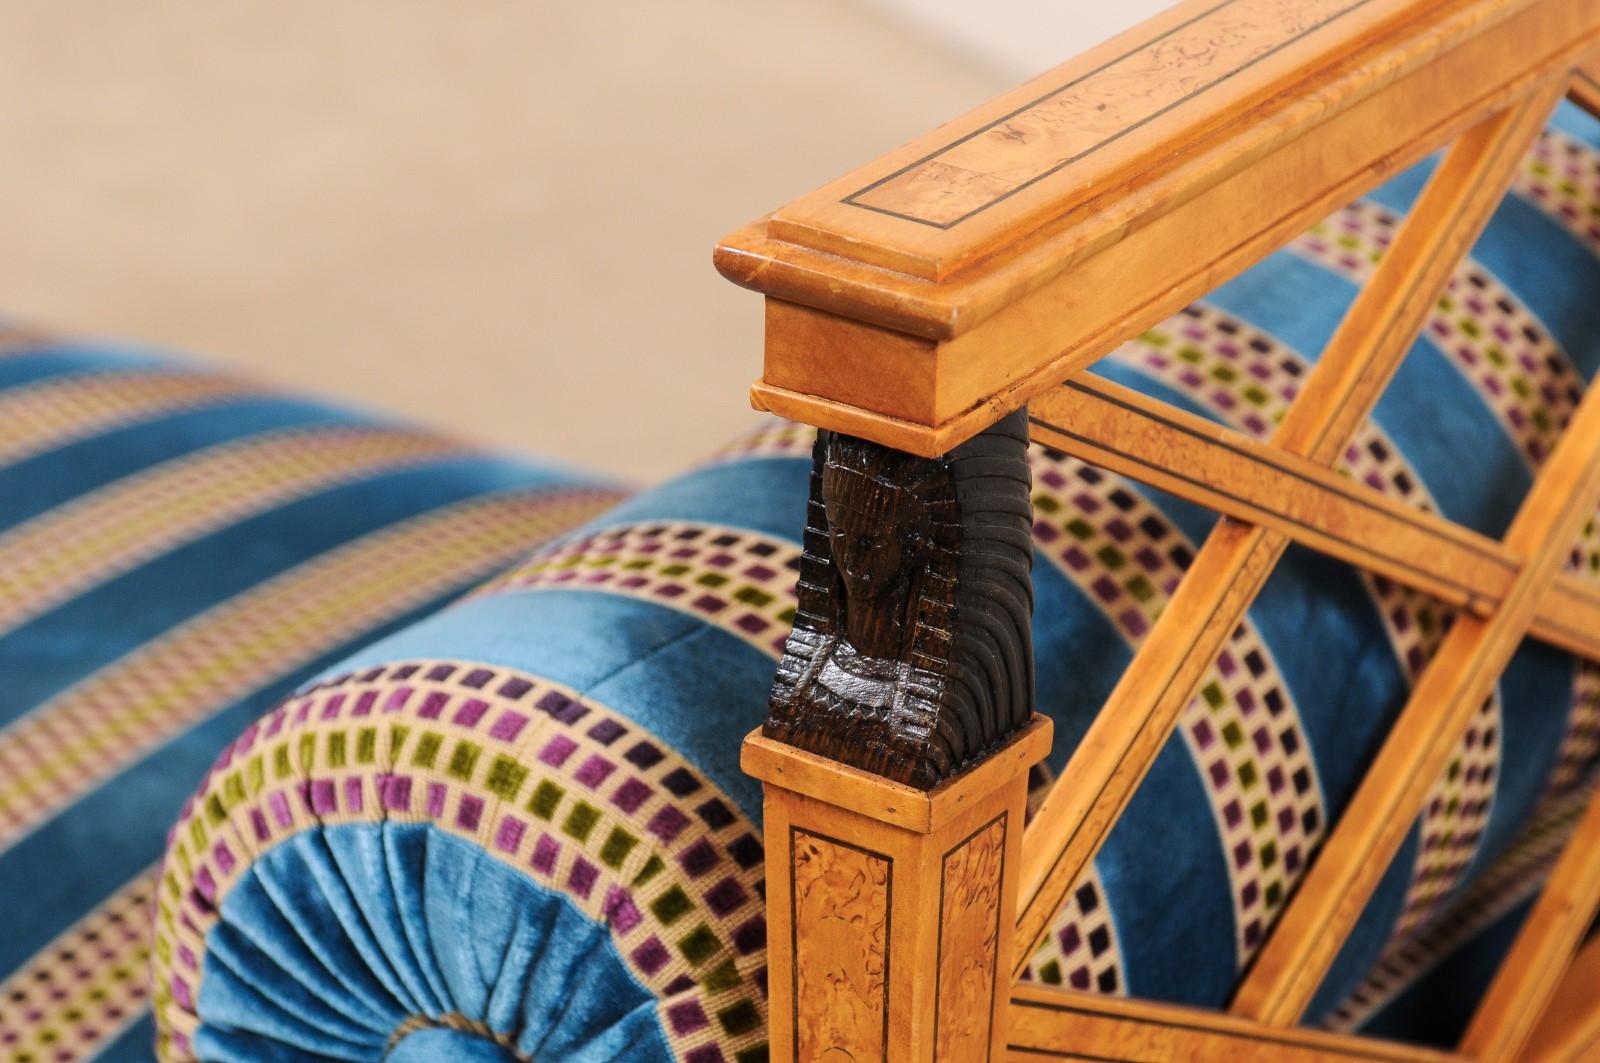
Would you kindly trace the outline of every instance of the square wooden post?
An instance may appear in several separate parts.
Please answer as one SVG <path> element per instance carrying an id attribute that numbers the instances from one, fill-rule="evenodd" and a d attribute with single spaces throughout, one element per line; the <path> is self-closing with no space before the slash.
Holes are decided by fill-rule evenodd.
<path id="1" fill-rule="evenodd" d="M 916 789 L 753 733 L 744 741 L 743 770 L 764 782 L 771 1050 L 775 1061 L 965 1063 L 1003 1059 L 1020 852 L 1029 769 L 1049 752 L 1050 720 L 1035 713 L 1028 725 L 987 758 L 929 791 Z"/>

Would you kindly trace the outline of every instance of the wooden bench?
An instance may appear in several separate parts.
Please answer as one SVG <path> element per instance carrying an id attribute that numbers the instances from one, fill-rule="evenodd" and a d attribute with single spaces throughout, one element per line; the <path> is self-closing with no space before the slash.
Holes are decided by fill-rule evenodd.
<path id="1" fill-rule="evenodd" d="M 723 275 L 766 296 L 765 363 L 751 397 L 757 406 L 828 430 L 812 491 L 798 616 L 765 728 L 745 740 L 744 767 L 765 782 L 772 1047 L 779 1060 L 1148 1059 L 1583 1059 L 1600 1050 L 1600 946 L 1579 947 L 1600 903 L 1600 804 L 1583 817 L 1453 1055 L 1296 1026 L 1461 735 L 1524 635 L 1600 660 L 1600 594 L 1559 567 L 1600 494 L 1600 396 L 1588 393 L 1502 541 L 1402 505 L 1331 470 L 1415 339 L 1428 309 L 1511 182 L 1517 164 L 1564 93 L 1593 111 L 1600 89 L 1586 67 L 1600 46 L 1600 0 L 1191 0 L 728 236 L 715 251 Z M 1015 978 L 1150 766 L 1200 679 L 1291 541 L 1366 568 L 1463 610 L 1224 1014 L 1016 984 Z M 1027 770 L 1048 748 L 1049 722 L 1030 713 L 1031 660 L 1007 535 L 1028 526 L 1021 409 L 1032 439 L 1224 513 L 1038 814 L 1022 829 Z M 1095 360 L 1243 270 L 1387 176 L 1443 148 L 1435 174 L 1269 442 L 1264 444 L 1082 371 Z"/>

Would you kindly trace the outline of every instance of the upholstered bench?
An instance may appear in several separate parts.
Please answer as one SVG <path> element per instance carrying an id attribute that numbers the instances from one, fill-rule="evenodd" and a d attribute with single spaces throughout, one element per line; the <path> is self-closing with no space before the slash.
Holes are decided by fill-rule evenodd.
<path id="1" fill-rule="evenodd" d="M 815 431 L 777 420 L 673 481 L 633 496 L 566 469 L 477 453 L 450 440 L 255 386 L 145 351 L 15 330 L 5 333 L 0 388 L 0 1063 L 70 1060 L 665 1060 L 753 1063 L 768 1053 L 761 785 L 739 769 L 739 740 L 760 722 L 794 616 Z M 1224 1004 L 1316 854 L 1452 616 L 1427 596 L 1292 547 L 1210 671 L 1124 814 L 1027 967 L 1036 983 L 1212 1007 Z M 1588 119 L 1564 110 L 1524 162 L 1511 194 L 1457 274 L 1342 467 L 1355 482 L 1499 536 L 1600 361 L 1600 139 Z M 1307 1022 L 1445 1044 L 1458 1033 L 1591 787 L 1600 746 L 1600 671 L 1541 644 L 1525 645 L 1486 701 L 1319 991 Z M 1034 791 L 1060 769 L 1167 601 L 1215 516 L 1036 444 L 1031 450 L 1036 708 L 1054 721 L 1055 747 Z M 1258 439 L 1270 433 L 1430 170 L 1423 163 L 1099 364 L 1106 378 Z M 1593 523 L 1570 562 L 1586 578 L 1600 570 Z"/>

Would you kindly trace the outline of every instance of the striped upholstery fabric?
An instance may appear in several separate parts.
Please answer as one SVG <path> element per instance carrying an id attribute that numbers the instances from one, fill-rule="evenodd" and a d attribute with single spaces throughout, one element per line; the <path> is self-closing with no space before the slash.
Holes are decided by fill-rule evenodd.
<path id="1" fill-rule="evenodd" d="M 130 441 L 98 449 L 94 474 L 42 471 L 4 497 L 16 549 L 37 557 L 5 614 L 36 634 L 26 655 L 0 640 L 13 709 L 0 736 L 5 922 L 0 1063 L 94 1057 L 230 1060 L 663 1060 L 751 1063 L 766 1057 L 759 788 L 737 769 L 738 738 L 758 722 L 790 616 L 812 433 L 774 423 L 685 475 L 527 549 L 596 494 L 553 474 L 363 437 L 365 460 L 391 466 L 342 480 L 289 441 L 256 466 L 236 448 L 271 446 L 287 431 L 222 382 L 161 384 L 184 371 L 87 351 L 60 376 L 102 439 L 139 430 L 118 403 L 168 403 L 166 419 L 196 418 L 182 460 L 250 478 L 256 509 L 229 485 L 202 487 Z M 1451 618 L 1436 602 L 1293 548 L 1206 678 L 1163 753 L 1030 965 L 1029 978 L 1101 992 L 1219 1006 L 1259 948 Z M 1529 158 L 1510 197 L 1457 275 L 1342 468 L 1377 489 L 1499 535 L 1600 361 L 1600 137 L 1564 110 Z M 1530 643 L 1496 686 L 1318 995 L 1308 1022 L 1440 1042 L 1452 1037 L 1594 782 L 1600 746 L 1600 670 Z M 1426 164 L 1333 216 L 1283 252 L 1119 351 L 1096 371 L 1255 436 L 1270 432 L 1429 172 Z M 1039 708 L 1056 718 L 1059 768 L 1150 628 L 1215 518 L 1180 501 L 1036 447 L 1034 469 Z M 19 470 L 73 448 L 69 418 L 28 408 L 30 440 L 0 442 Z M 355 431 L 341 414 L 293 403 L 293 431 Z M 1600 532 L 1588 528 L 1570 563 L 1600 579 Z M 498 569 L 473 594 L 432 609 L 445 583 Z M 488 527 L 513 531 L 473 554 L 441 547 Z M 157 866 L 152 834 L 195 784 Z M 150 982 L 139 971 L 144 914 L 154 911 Z M 395 477 L 433 485 L 395 513 Z M 0 359 L 22 378 L 45 356 Z M 323 505 L 303 504 L 291 484 L 312 483 Z M 395 631 L 347 653 L 364 628 Z M 238 411 L 216 423 L 198 413 L 225 403 Z"/>
<path id="2" fill-rule="evenodd" d="M 0 333 L 0 898 L 0 1062 L 27 1063 L 84 1058 L 149 1059 L 154 1038 L 147 1005 L 153 888 L 166 834 L 194 783 L 229 737 L 332 659 L 435 608 L 546 539 L 615 504 L 619 492 L 566 472 L 479 455 L 446 438 L 344 412 L 138 350 L 66 343 L 13 328 Z"/>

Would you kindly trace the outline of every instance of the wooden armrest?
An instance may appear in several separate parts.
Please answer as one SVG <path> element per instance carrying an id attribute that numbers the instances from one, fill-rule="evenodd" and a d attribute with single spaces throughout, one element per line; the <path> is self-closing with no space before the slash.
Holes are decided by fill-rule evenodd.
<path id="1" fill-rule="evenodd" d="M 942 453 L 1254 262 L 1332 210 L 1584 58 L 1600 29 L 1600 4 L 1590 0 L 1191 0 L 736 232 L 718 246 L 714 260 L 724 276 L 768 296 L 764 372 L 751 393 L 758 407 L 927 456 Z"/>

